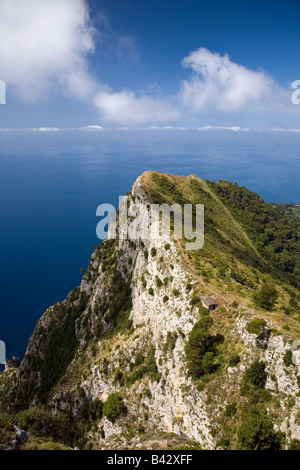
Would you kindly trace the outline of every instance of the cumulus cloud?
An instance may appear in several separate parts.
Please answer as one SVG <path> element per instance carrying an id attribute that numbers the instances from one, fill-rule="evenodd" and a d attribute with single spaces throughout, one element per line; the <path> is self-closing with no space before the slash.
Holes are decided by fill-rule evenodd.
<path id="1" fill-rule="evenodd" d="M 139 97 L 135 95 L 132 91 L 124 90 L 120 92 L 109 91 L 111 92 L 99 92 L 94 99 L 94 103 L 97 108 L 105 120 L 109 122 L 117 122 L 123 124 L 128 124 L 133 125 L 148 122 L 165 122 L 179 118 L 179 113 L 169 104 L 162 100 L 158 100 L 146 95 Z"/>
<path id="2" fill-rule="evenodd" d="M 134 63 L 139 57 L 134 36 L 119 35 L 110 25 L 103 14 L 98 21 L 99 31 L 95 29 L 91 22 L 87 0 L 0 0 L 0 77 L 20 98 L 27 101 L 48 98 L 53 91 L 62 91 L 66 94 L 81 99 L 98 112 L 100 123 L 111 123 L 123 126 L 158 125 L 180 123 L 194 122 L 194 115 L 207 111 L 222 112 L 234 112 L 251 107 L 270 114 L 280 107 L 285 110 L 285 102 L 291 102 L 286 90 L 276 87 L 272 79 L 263 72 L 254 71 L 231 61 L 227 54 L 223 56 L 203 48 L 192 52 L 182 60 L 182 65 L 189 73 L 189 77 L 181 82 L 180 91 L 173 97 L 154 98 L 153 90 L 138 94 L 133 91 L 125 89 L 118 91 L 103 83 L 101 77 L 94 78 L 89 71 L 89 60 L 97 44 L 109 55 L 127 63 Z M 101 125 L 92 129 L 101 130 Z M 294 114 L 298 110 L 293 106 Z"/>
<path id="3" fill-rule="evenodd" d="M 125 90 L 117 93 L 99 79 L 93 78 L 88 69 L 88 55 L 94 52 L 97 37 L 101 46 L 110 44 L 109 50 L 113 49 L 116 57 L 121 60 L 135 61 L 138 57 L 134 37 L 117 35 L 103 15 L 99 24 L 102 31 L 96 31 L 91 23 L 87 0 L 0 0 L 0 76 L 17 95 L 25 101 L 33 101 L 48 98 L 53 90 L 62 90 L 67 94 L 84 100 L 95 107 L 102 120 L 122 124 L 137 124 L 143 122 L 165 122 L 178 117 L 178 113 L 167 103 L 146 95 L 136 96 L 133 92 Z"/>
<path id="4" fill-rule="evenodd" d="M 9 86 L 13 87 L 19 96 L 26 100 L 35 100 L 42 97 L 59 84 L 72 93 L 74 89 L 83 97 L 90 93 L 95 85 L 87 71 L 86 55 L 93 51 L 95 46 L 94 37 L 95 31 L 91 25 L 87 3 L 83 0 L 0 0 L 0 76 Z"/>
<path id="5" fill-rule="evenodd" d="M 223 57 L 218 53 L 213 53 L 203 47 L 192 52 L 181 61 L 184 68 L 192 70 L 192 74 L 190 78 L 183 80 L 181 90 L 179 96 L 184 105 L 195 112 L 210 109 L 215 109 L 221 111 L 230 112 L 238 110 L 266 98 L 270 94 L 273 84 L 273 80 L 263 72 L 258 72 L 250 70 L 243 66 L 232 62 L 226 53 Z"/>

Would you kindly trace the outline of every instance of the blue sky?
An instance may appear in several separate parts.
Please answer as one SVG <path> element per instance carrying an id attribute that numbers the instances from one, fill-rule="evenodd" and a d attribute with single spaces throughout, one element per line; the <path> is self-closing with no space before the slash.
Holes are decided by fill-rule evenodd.
<path id="1" fill-rule="evenodd" d="M 223 128 L 231 130 L 270 129 L 277 131 L 297 132 L 300 128 L 300 105 L 292 103 L 292 83 L 300 78 L 299 48 L 300 40 L 300 2 L 296 0 L 257 1 L 217 0 L 207 1 L 193 0 L 0 0 L 0 79 L 6 82 L 6 105 L 0 105 L 0 129 L 24 128 L 29 129 L 55 130 L 84 128 L 88 130 L 153 128 L 160 127 L 208 129 Z"/>

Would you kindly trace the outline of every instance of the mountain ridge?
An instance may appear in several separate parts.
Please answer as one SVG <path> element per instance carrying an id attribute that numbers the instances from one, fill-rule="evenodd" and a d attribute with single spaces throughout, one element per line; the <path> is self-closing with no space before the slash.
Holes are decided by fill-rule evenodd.
<path id="1" fill-rule="evenodd" d="M 256 419 L 258 411 L 265 407 L 268 414 L 259 413 L 262 424 L 268 427 L 269 446 L 286 448 L 300 438 L 297 410 L 299 406 L 299 367 L 291 362 L 287 367 L 284 358 L 292 353 L 292 343 L 300 337 L 297 284 L 298 275 L 296 253 L 283 263 L 280 254 L 287 247 L 297 246 L 297 220 L 288 233 L 282 230 L 281 239 L 282 251 L 273 250 L 273 217 L 280 213 L 287 220 L 282 212 L 269 212 L 269 206 L 249 191 L 224 180 L 216 183 L 204 181 L 195 175 L 187 177 L 146 171 L 136 181 L 128 194 L 129 206 L 142 203 L 145 217 L 150 204 L 176 203 L 181 204 L 205 204 L 205 242 L 202 250 L 186 251 L 184 239 L 176 240 L 163 234 L 157 239 L 148 241 L 107 239 L 95 249 L 80 286 L 74 289 L 65 300 L 50 307 L 40 319 L 29 342 L 25 357 L 19 369 L 11 369 L 0 375 L 0 411 L 25 419 L 30 410 L 54 412 L 69 420 L 69 434 L 63 443 L 84 448 L 164 448 L 169 445 L 177 447 L 210 449 L 219 447 L 248 449 L 253 445 L 249 435 L 250 424 L 244 430 L 243 425 Z M 276 286 L 277 304 L 269 311 L 255 303 L 255 297 L 265 285 Z M 260 373 L 266 379 L 260 388 L 249 379 L 249 364 L 260 370 L 257 364 L 265 364 Z M 200 300 L 203 295 L 210 295 L 219 306 L 209 313 Z M 260 229 L 262 219 L 267 220 L 268 237 L 264 246 L 260 232 L 254 232 L 255 222 Z M 256 339 L 263 331 L 262 327 L 269 330 L 266 349 L 258 348 Z M 241 199 L 252 221 L 245 229 L 245 221 L 236 207 Z M 254 321 L 260 325 L 254 334 L 249 326 Z M 202 354 L 193 344 L 203 344 Z M 251 403 L 253 416 L 246 413 Z M 277 406 L 280 401 L 285 404 L 282 409 Z"/>

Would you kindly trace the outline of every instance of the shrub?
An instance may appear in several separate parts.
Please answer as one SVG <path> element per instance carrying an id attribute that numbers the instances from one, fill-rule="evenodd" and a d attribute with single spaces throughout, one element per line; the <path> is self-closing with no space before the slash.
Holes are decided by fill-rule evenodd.
<path id="1" fill-rule="evenodd" d="M 52 439 L 34 439 L 30 438 L 29 440 L 22 445 L 22 450 L 30 451 L 34 450 L 47 451 L 54 451 L 69 450 L 71 449 L 62 444 L 55 442 L 54 443 Z"/>
<path id="2" fill-rule="evenodd" d="M 264 388 L 267 376 L 265 370 L 266 364 L 262 361 L 257 360 L 245 371 L 243 379 L 243 385 L 241 391 L 241 393 L 245 395 L 251 391 L 251 388 L 255 390 L 263 389 Z"/>
<path id="3" fill-rule="evenodd" d="M 253 298 L 254 301 L 257 306 L 264 309 L 269 311 L 273 310 L 274 307 L 278 297 L 278 292 L 274 287 L 267 284 L 264 284 L 258 292 L 254 293 Z"/>
<path id="4" fill-rule="evenodd" d="M 143 354 L 144 353 L 141 352 L 137 353 L 134 364 L 135 367 L 139 366 L 144 363 L 144 359 L 145 359 Z"/>
<path id="5" fill-rule="evenodd" d="M 266 326 L 267 324 L 267 323 L 264 319 L 260 318 L 256 318 L 247 324 L 247 330 L 249 333 L 256 334 L 258 335 L 260 332 L 262 327 Z"/>
<path id="6" fill-rule="evenodd" d="M 170 249 L 170 245 L 168 242 L 165 246 L 165 249 L 166 251 Z"/>
<path id="7" fill-rule="evenodd" d="M 79 416 L 80 420 L 83 420 L 91 424 L 96 420 L 100 420 L 102 418 L 103 410 L 103 402 L 98 399 L 95 400 L 86 404 L 80 411 Z"/>
<path id="8" fill-rule="evenodd" d="M 287 350 L 284 356 L 283 360 L 286 367 L 290 367 L 293 363 L 292 358 L 292 350 Z"/>
<path id="9" fill-rule="evenodd" d="M 166 294 L 163 298 L 163 302 L 166 303 L 169 299 L 169 298 Z"/>
<path id="10" fill-rule="evenodd" d="M 16 425 L 34 436 L 46 438 L 51 438 L 56 441 L 66 442 L 67 436 L 69 436 L 69 431 L 70 425 L 69 420 L 65 414 L 61 413 L 54 414 L 53 412 L 48 411 L 42 407 L 33 407 L 17 414 L 14 419 Z"/>
<path id="11" fill-rule="evenodd" d="M 220 448 L 218 447 L 224 448 L 228 448 L 230 445 L 230 441 L 227 439 L 223 437 L 222 438 L 218 440 L 216 444 L 216 448 Z"/>
<path id="12" fill-rule="evenodd" d="M 218 365 L 216 362 L 217 351 L 216 346 L 224 340 L 223 336 L 218 334 L 214 336 L 209 334 L 209 329 L 212 325 L 213 322 L 211 316 L 203 316 L 194 326 L 189 336 L 188 342 L 186 343 L 185 350 L 189 375 L 191 375 L 195 380 L 205 374 L 209 374 L 213 372 L 217 369 Z"/>
<path id="13" fill-rule="evenodd" d="M 209 313 L 208 309 L 202 305 L 201 304 L 198 308 L 200 315 L 208 315 Z"/>
<path id="14" fill-rule="evenodd" d="M 288 450 L 300 450 L 300 440 L 294 439 L 292 439 L 289 446 Z"/>
<path id="15" fill-rule="evenodd" d="M 179 335 L 175 332 L 168 331 L 165 344 L 163 349 L 164 353 L 166 353 L 170 350 L 172 351 L 175 347 L 178 336 Z"/>
<path id="16" fill-rule="evenodd" d="M 201 305 L 201 300 L 199 296 L 195 294 L 192 297 L 190 302 L 192 306 L 200 304 L 198 305 Z"/>
<path id="17" fill-rule="evenodd" d="M 257 405 L 247 410 L 242 423 L 238 430 L 239 447 L 243 450 L 276 450 L 280 449 L 280 439 L 274 430 L 272 421 L 270 417 L 262 406 Z"/>
<path id="18" fill-rule="evenodd" d="M 106 401 L 103 406 L 103 415 L 107 417 L 107 419 L 113 422 L 122 414 L 123 414 L 125 410 L 125 406 L 122 397 L 117 393 L 113 393 L 108 396 L 108 397 Z"/>
<path id="19" fill-rule="evenodd" d="M 229 358 L 229 366 L 231 367 L 235 367 L 238 363 L 239 365 L 240 360 L 241 360 L 239 355 L 237 353 L 233 353 Z"/>
<path id="20" fill-rule="evenodd" d="M 144 376 L 148 376 L 151 381 L 156 382 L 154 381 L 159 381 L 160 377 L 160 375 L 157 368 L 155 357 L 155 347 L 151 345 L 147 360 L 142 363 L 140 367 L 135 370 L 134 371 L 128 378 L 127 381 L 127 385 L 131 386 L 133 384 L 138 380 L 141 380 Z"/>
<path id="21" fill-rule="evenodd" d="M 227 403 L 224 414 L 226 417 L 230 417 L 234 416 L 237 411 L 237 407 L 235 402 L 233 402 L 228 404 Z"/>
<path id="22" fill-rule="evenodd" d="M 157 252 L 156 248 L 152 247 L 151 250 L 151 256 L 154 257 L 155 257 Z"/>
<path id="23" fill-rule="evenodd" d="M 154 296 L 154 291 L 152 287 L 148 289 L 148 293 L 152 296 Z"/>
<path id="24" fill-rule="evenodd" d="M 173 290 L 173 294 L 176 298 L 177 297 L 180 295 L 180 291 L 178 289 L 174 288 Z"/>
<path id="25" fill-rule="evenodd" d="M 11 440 L 14 437 L 15 433 L 13 425 L 10 421 L 10 416 L 1 414 L 0 417 L 0 443 L 3 444 L 8 444 Z"/>

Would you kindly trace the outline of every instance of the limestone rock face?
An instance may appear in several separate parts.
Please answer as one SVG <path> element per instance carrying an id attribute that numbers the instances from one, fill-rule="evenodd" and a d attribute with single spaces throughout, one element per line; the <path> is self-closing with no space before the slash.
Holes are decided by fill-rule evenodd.
<path id="1" fill-rule="evenodd" d="M 265 361 L 267 374 L 266 389 L 279 404 L 275 426 L 288 435 L 288 439 L 300 439 L 299 412 L 299 374 L 297 365 L 286 367 L 284 363 L 285 352 L 291 348 L 289 335 L 274 334 L 272 320 L 267 320 L 268 325 L 257 336 L 247 331 L 247 324 L 257 313 L 249 306 L 232 307 L 232 298 L 190 269 L 182 244 L 164 232 L 157 238 L 111 239 L 114 230 L 118 235 L 119 225 L 110 227 L 108 238 L 92 254 L 88 270 L 81 283 L 64 301 L 48 309 L 39 321 L 36 329 L 29 342 L 26 355 L 14 378 L 11 395 L 31 406 L 45 404 L 56 412 L 61 411 L 77 418 L 97 400 L 105 403 L 111 394 L 118 394 L 123 397 L 126 411 L 113 421 L 104 416 L 91 423 L 85 434 L 85 440 L 95 448 L 143 448 L 143 435 L 172 436 L 197 442 L 203 449 L 224 448 L 218 444 L 222 437 L 224 422 L 230 427 L 229 418 L 224 418 L 227 405 L 235 401 L 241 409 L 245 404 L 246 398 L 240 395 L 244 375 L 250 364 L 257 359 Z M 219 354 L 213 374 L 207 374 L 201 382 L 194 380 L 188 372 L 186 345 L 193 327 L 200 319 L 200 295 L 212 296 L 219 307 L 209 313 L 214 322 L 211 336 L 219 333 L 225 336 L 225 344 L 219 346 Z M 128 198 L 128 210 L 139 205 L 139 223 L 144 226 L 149 219 L 149 198 L 142 177 L 138 177 Z M 231 366 L 229 359 L 231 353 L 239 352 L 239 362 Z M 0 401 L 3 410 L 8 405 L 1 394 Z M 48 351 L 51 343 L 56 350 Z"/>

